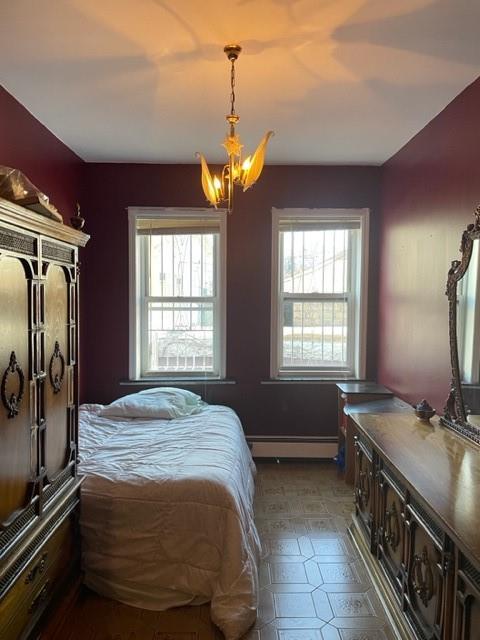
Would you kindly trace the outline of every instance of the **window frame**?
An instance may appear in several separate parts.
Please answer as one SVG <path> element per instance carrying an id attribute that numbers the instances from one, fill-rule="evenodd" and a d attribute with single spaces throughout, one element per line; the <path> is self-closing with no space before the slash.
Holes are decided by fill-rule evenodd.
<path id="1" fill-rule="evenodd" d="M 227 213 L 225 209 L 194 208 L 158 207 L 132 207 L 128 207 L 129 280 L 129 379 L 150 381 L 155 380 L 224 380 L 226 373 L 226 256 L 227 234 Z M 144 346 L 145 341 L 142 337 L 146 321 L 142 306 L 151 296 L 143 296 L 145 271 L 145 265 L 140 266 L 141 256 L 137 249 L 137 219 L 156 219 L 163 218 L 183 220 L 213 219 L 218 222 L 219 229 L 218 246 L 215 257 L 216 269 L 216 280 L 215 284 L 217 303 L 214 336 L 214 362 L 215 368 L 214 372 L 202 371 L 154 371 L 150 373 L 143 370 Z M 188 298 L 171 296 L 171 299 L 177 298 L 179 302 L 184 301 Z"/>
<path id="2" fill-rule="evenodd" d="M 366 367 L 368 284 L 369 238 L 369 209 L 310 209 L 296 208 L 280 209 L 272 208 L 271 314 L 270 374 L 271 380 L 304 379 L 334 380 L 339 379 L 364 379 Z M 283 301 L 290 297 L 316 300 L 328 298 L 328 294 L 312 294 L 286 295 L 280 289 L 282 278 L 281 240 L 280 239 L 281 223 L 287 221 L 293 223 L 305 219 L 320 222 L 344 222 L 351 221 L 358 222 L 360 226 L 360 241 L 348 250 L 352 252 L 349 277 L 353 284 L 350 293 L 354 298 L 355 313 L 350 315 L 349 330 L 353 329 L 355 334 L 353 352 L 350 356 L 350 370 L 330 368 L 310 368 L 306 367 L 286 368 L 281 367 L 282 353 Z"/>

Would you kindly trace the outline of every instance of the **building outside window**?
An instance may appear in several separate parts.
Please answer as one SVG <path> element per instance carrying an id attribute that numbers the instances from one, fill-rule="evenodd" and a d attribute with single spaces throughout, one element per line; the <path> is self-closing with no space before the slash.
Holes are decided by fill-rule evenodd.
<path id="1" fill-rule="evenodd" d="M 318 377 L 323 378 L 360 378 L 365 376 L 365 361 L 368 243 L 368 210 L 303 210 L 299 209 L 273 210 L 272 214 L 272 314 L 271 377 L 276 378 Z"/>
<path id="2" fill-rule="evenodd" d="M 201 209 L 184 210 L 179 209 L 129 208 L 130 285 L 130 375 L 132 379 L 158 377 L 201 377 L 222 378 L 225 374 L 225 264 L 226 230 L 225 213 Z"/>

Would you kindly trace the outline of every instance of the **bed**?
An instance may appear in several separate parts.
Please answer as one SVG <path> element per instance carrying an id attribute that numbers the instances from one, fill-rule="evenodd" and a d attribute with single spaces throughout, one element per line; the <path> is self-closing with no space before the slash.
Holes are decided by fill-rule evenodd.
<path id="1" fill-rule="evenodd" d="M 82 487 L 81 512 L 82 551 L 86 585 L 100 594 L 140 608 L 160 610 L 175 606 L 211 602 L 211 618 L 229 640 L 238 638 L 247 631 L 256 618 L 258 584 L 257 569 L 260 545 L 253 519 L 254 466 L 239 419 L 230 408 L 202 404 L 194 414 L 172 419 L 115 417 L 103 415 L 105 408 L 94 403 L 80 407 L 79 429 L 80 473 L 86 476 Z"/>

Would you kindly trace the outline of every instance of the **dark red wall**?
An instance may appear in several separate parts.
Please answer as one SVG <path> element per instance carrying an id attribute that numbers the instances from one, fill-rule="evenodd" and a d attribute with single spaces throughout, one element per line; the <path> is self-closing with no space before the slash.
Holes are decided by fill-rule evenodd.
<path id="1" fill-rule="evenodd" d="M 271 207 L 370 207 L 372 211 L 368 359 L 368 377 L 375 378 L 377 339 L 377 276 L 379 272 L 378 379 L 411 403 L 425 396 L 440 412 L 448 390 L 450 374 L 448 340 L 447 303 L 444 294 L 446 275 L 451 260 L 457 257 L 461 231 L 473 218 L 473 210 L 480 200 L 480 80 L 475 81 L 383 167 L 266 167 L 262 178 L 252 190 L 238 198 L 236 209 L 228 222 L 227 375 L 238 383 L 230 386 L 214 385 L 200 390 L 208 401 L 229 404 L 237 410 L 250 434 L 334 435 L 336 392 L 333 384 L 260 385 L 269 376 Z M 108 401 L 133 389 L 119 384 L 128 377 L 128 248 L 126 207 L 130 205 L 159 206 L 204 206 L 197 165 L 86 165 L 0 86 L 0 163 L 21 169 L 42 190 L 48 194 L 68 222 L 79 196 L 92 240 L 82 254 L 83 272 L 82 330 L 83 400 Z M 380 176 L 382 180 L 380 260 L 376 259 Z"/>
<path id="2" fill-rule="evenodd" d="M 374 376 L 376 331 L 376 241 L 375 236 L 380 169 L 375 167 L 267 166 L 256 186 L 245 194 L 238 195 L 234 213 L 228 218 L 227 276 L 227 377 L 236 380 L 236 385 L 213 385 L 198 390 L 209 402 L 224 403 L 236 408 L 249 434 L 332 435 L 336 434 L 336 390 L 334 384 L 261 385 L 260 381 L 269 379 L 271 224 L 271 207 L 368 207 L 372 209 L 371 287 L 368 373 Z M 128 378 L 128 240 L 126 207 L 131 206 L 154 206 L 191 207 L 206 206 L 200 186 L 200 170 L 198 165 L 144 165 L 90 164 L 86 167 L 86 189 L 83 199 L 86 232 L 93 236 L 82 257 L 83 316 L 82 321 L 82 388 L 84 401 L 108 402 L 135 389 L 118 384 Z"/>
<path id="3" fill-rule="evenodd" d="M 43 192 L 47 195 L 63 216 L 65 222 L 68 223 L 70 217 L 76 210 L 75 203 L 80 199 L 81 182 L 83 161 L 56 137 L 33 116 L 0 85 L 0 164 L 19 169 Z"/>
<path id="4" fill-rule="evenodd" d="M 480 79 L 471 85 L 391 159 L 383 166 L 383 190 L 380 243 L 379 342 L 378 379 L 408 401 L 415 402 L 425 396 L 440 414 L 449 389 L 450 373 L 447 300 L 444 294 L 447 272 L 452 260 L 459 257 L 458 249 L 462 230 L 473 220 L 473 212 L 480 199 Z"/>

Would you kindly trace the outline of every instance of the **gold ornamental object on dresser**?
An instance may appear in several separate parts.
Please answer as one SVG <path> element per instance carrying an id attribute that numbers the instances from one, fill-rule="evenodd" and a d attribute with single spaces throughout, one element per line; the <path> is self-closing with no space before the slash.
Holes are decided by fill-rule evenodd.
<path id="1" fill-rule="evenodd" d="M 430 419 L 434 416 L 436 412 L 433 408 L 427 401 L 426 399 L 422 399 L 417 405 L 412 408 L 414 408 L 414 412 L 417 418 L 422 421 L 428 423 Z"/>
<path id="2" fill-rule="evenodd" d="M 242 159 L 242 153 L 243 145 L 235 128 L 240 118 L 235 109 L 235 64 L 242 50 L 240 44 L 229 44 L 224 47 L 224 51 L 231 64 L 230 79 L 231 90 L 230 99 L 230 112 L 226 117 L 228 125 L 228 130 L 222 145 L 225 149 L 228 157 L 228 162 L 224 166 L 220 174 L 212 176 L 205 158 L 202 154 L 197 152 L 196 156 L 200 159 L 202 171 L 201 183 L 206 199 L 216 208 L 225 202 L 228 213 L 233 212 L 234 186 L 241 186 L 244 192 L 255 184 L 263 170 L 266 148 L 273 131 L 267 131 L 254 153 Z"/>

